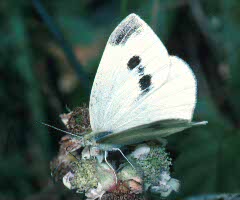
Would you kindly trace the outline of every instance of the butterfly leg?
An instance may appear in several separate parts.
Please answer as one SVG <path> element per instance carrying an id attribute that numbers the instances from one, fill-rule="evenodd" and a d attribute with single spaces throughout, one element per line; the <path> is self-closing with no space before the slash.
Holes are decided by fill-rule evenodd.
<path id="1" fill-rule="evenodd" d="M 107 157 L 108 153 L 109 152 L 105 151 L 105 158 L 104 156 L 106 164 L 113 170 L 116 180 L 116 185 L 118 181 L 116 173 L 112 166 L 111 166 L 107 160 Z"/>
<path id="2" fill-rule="evenodd" d="M 123 153 L 121 150 L 122 149 L 117 148 L 113 148 L 112 150 L 117 151 L 119 151 L 122 155 L 133 168 L 134 170 L 135 168 L 125 155 Z"/>

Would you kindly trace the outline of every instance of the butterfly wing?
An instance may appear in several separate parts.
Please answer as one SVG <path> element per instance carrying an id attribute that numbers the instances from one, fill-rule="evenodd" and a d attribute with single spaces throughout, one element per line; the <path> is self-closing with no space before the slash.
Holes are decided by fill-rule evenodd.
<path id="1" fill-rule="evenodd" d="M 135 144 L 144 141 L 155 140 L 159 138 L 160 137 L 165 137 L 169 135 L 189 128 L 193 126 L 201 125 L 205 125 L 207 123 L 206 121 L 200 122 L 189 122 L 188 120 L 178 119 L 168 119 L 166 120 L 162 120 L 150 123 L 151 124 L 146 124 L 131 128 L 117 133 L 113 132 L 105 132 L 97 133 L 95 136 L 96 142 L 100 143 L 111 144 L 122 145 L 126 145 Z"/>
<path id="2" fill-rule="evenodd" d="M 170 56 L 162 43 L 148 25 L 135 14 L 131 14 L 119 24 L 110 37 L 108 41 L 94 81 L 90 99 L 90 120 L 91 126 L 94 132 L 109 132 L 120 133 L 128 129 L 155 122 L 168 119 L 178 119 L 191 121 L 196 102 L 196 81 L 192 72 L 188 65 L 178 57 Z"/>

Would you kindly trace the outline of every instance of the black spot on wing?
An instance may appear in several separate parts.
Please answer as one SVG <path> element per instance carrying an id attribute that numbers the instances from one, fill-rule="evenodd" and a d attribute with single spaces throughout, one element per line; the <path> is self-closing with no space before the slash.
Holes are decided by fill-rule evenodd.
<path id="1" fill-rule="evenodd" d="M 139 85 L 142 91 L 147 92 L 149 91 L 149 87 L 151 86 L 151 77 L 152 79 L 151 75 L 145 75 L 141 77 L 139 81 Z"/>
<path id="2" fill-rule="evenodd" d="M 142 59 L 138 56 L 134 56 L 131 58 L 130 59 L 127 64 L 127 65 L 130 71 L 131 70 L 132 70 L 140 64 L 141 60 Z"/>
<path id="3" fill-rule="evenodd" d="M 118 26 L 111 35 L 109 41 L 110 44 L 113 45 L 124 45 L 127 41 L 132 35 L 134 33 L 138 34 L 141 31 L 139 30 L 138 30 L 141 26 L 140 22 L 136 16 L 134 15 L 132 15 L 126 19 L 118 25 Z"/>

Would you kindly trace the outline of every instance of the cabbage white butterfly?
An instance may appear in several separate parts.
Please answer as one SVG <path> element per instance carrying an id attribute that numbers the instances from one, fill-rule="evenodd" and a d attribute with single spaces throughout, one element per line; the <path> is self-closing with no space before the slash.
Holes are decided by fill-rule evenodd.
<path id="1" fill-rule="evenodd" d="M 97 72 L 92 88 L 89 107 L 92 133 L 84 135 L 83 139 L 93 144 L 124 145 L 137 143 L 150 140 L 154 140 L 160 137 L 164 137 L 191 127 L 197 125 L 207 124 L 207 121 L 199 122 L 191 122 L 196 102 L 197 85 L 195 77 L 189 66 L 181 59 L 175 56 L 170 56 L 165 47 L 160 40 L 152 30 L 140 17 L 135 14 L 130 14 L 115 28 L 108 41 L 99 66 Z"/>
<path id="2" fill-rule="evenodd" d="M 105 161 L 106 159 L 106 151 L 117 150 L 122 146 L 132 144 L 136 144 L 144 141 L 155 140 L 197 125 L 203 125 L 207 123 L 206 121 L 198 122 L 191 122 L 196 103 L 197 86 L 196 79 L 188 64 L 178 57 L 169 55 L 164 45 L 152 30 L 140 17 L 135 14 L 130 14 L 118 25 L 110 36 L 105 49 L 94 81 L 91 93 L 89 107 L 90 123 L 92 132 L 88 133 L 80 133 L 80 135 L 69 133 L 71 135 L 77 136 L 78 140 L 76 144 L 69 151 L 73 151 L 81 147 L 87 147 L 91 149 L 96 149 L 95 154 L 101 150 L 105 151 Z"/>

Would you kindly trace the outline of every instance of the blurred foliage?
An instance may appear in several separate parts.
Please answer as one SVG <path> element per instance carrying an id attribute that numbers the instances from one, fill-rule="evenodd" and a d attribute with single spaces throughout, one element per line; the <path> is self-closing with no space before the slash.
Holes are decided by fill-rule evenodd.
<path id="1" fill-rule="evenodd" d="M 92 82 L 106 42 L 111 32 L 120 21 L 131 12 L 137 13 L 150 25 L 165 44 L 171 54 L 178 55 L 189 63 L 198 78 L 199 98 L 195 115 L 196 119 L 210 121 L 207 126 L 189 130 L 169 137 L 168 148 L 175 161 L 172 170 L 175 178 L 180 179 L 182 183 L 182 187 L 178 197 L 208 193 L 240 192 L 240 162 L 238 158 L 240 151 L 239 147 L 240 141 L 240 105 L 239 101 L 240 97 L 240 49 L 240 2 L 236 0 L 201 0 L 121 0 L 116 1 L 104 0 L 72 0 L 52 1 L 39 0 L 52 18 L 57 29 L 63 34 L 65 41 L 71 49 L 79 63 L 78 67 L 86 74 L 86 81 Z M 0 164 L 0 199 L 79 199 L 79 197 L 65 189 L 60 185 L 54 185 L 51 179 L 49 167 L 49 162 L 57 150 L 57 143 L 62 135 L 51 129 L 49 134 L 46 128 L 37 122 L 44 122 L 63 128 L 58 117 L 62 112 L 66 112 L 66 104 L 70 109 L 88 102 L 90 91 L 84 90 L 84 81 L 78 79 L 79 75 L 72 63 L 67 53 L 41 17 L 31 1 L 1 0 L 0 5 L 0 78 L 1 127 Z"/>

